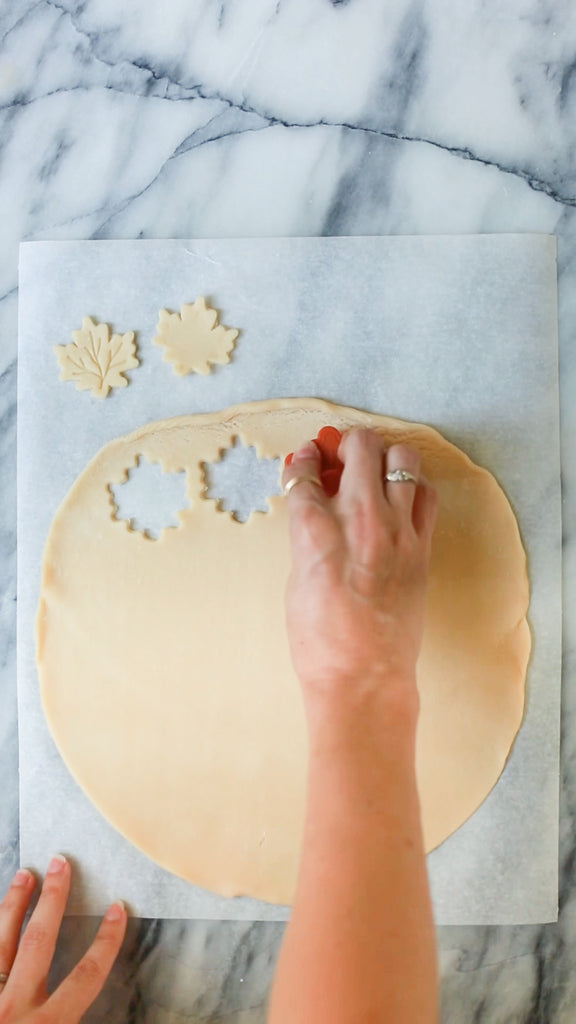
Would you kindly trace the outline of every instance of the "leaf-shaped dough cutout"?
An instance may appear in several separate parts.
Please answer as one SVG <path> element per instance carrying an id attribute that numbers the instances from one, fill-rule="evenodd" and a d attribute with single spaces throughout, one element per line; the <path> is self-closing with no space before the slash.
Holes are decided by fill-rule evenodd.
<path id="1" fill-rule="evenodd" d="M 122 374 L 140 364 L 135 354 L 136 346 L 134 339 L 134 332 L 110 335 L 109 324 L 95 322 L 89 317 L 83 317 L 81 330 L 72 331 L 73 343 L 66 345 L 56 345 L 55 349 L 61 368 L 61 380 L 74 382 L 78 390 L 91 390 L 93 395 L 98 398 L 105 398 L 112 387 L 125 387 L 129 381 Z"/>
<path id="2" fill-rule="evenodd" d="M 171 363 L 177 375 L 183 376 L 193 372 L 205 375 L 209 374 L 214 364 L 228 364 L 239 331 L 219 325 L 217 311 L 206 305 L 205 297 L 199 297 L 194 303 L 182 305 L 180 314 L 172 313 L 165 309 L 160 310 L 156 336 L 153 342 L 164 348 L 164 360 Z"/>

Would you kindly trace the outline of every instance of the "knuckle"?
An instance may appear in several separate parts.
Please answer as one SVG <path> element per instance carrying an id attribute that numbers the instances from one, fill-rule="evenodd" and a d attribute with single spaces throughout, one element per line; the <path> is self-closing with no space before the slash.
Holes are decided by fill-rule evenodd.
<path id="1" fill-rule="evenodd" d="M 78 964 L 74 972 L 76 979 L 81 985 L 87 984 L 93 986 L 104 983 L 105 973 L 102 966 L 97 958 L 93 954 L 87 953 Z"/>
<path id="2" fill-rule="evenodd" d="M 2 993 L 2 1001 L 0 1005 L 0 1024 L 10 1024 L 16 1019 L 16 1008 L 15 1001 L 8 993 Z"/>
<path id="3" fill-rule="evenodd" d="M 390 447 L 387 457 L 388 466 L 395 468 L 403 468 L 416 474 L 417 475 L 420 468 L 421 460 L 418 450 L 407 444 L 401 442 Z"/>
<path id="4" fill-rule="evenodd" d="M 381 517 L 373 517 L 364 510 L 364 514 L 359 517 L 356 523 L 355 534 L 355 545 L 361 556 L 361 561 L 368 566 L 377 567 L 389 559 L 393 545 L 392 538 L 389 531 L 382 522 Z"/>
<path id="5" fill-rule="evenodd" d="M 292 463 L 290 467 L 283 473 L 283 487 L 285 487 L 294 479 L 304 475 L 316 476 L 318 471 L 317 462 L 309 458 L 300 458 L 297 463 Z"/>
<path id="6" fill-rule="evenodd" d="M 352 520 L 357 533 L 367 541 L 379 542 L 381 540 L 387 540 L 389 532 L 385 520 L 385 510 L 379 502 L 369 496 L 355 502 L 352 511 Z"/>
<path id="7" fill-rule="evenodd" d="M 5 914 L 9 915 L 21 907 L 23 901 L 22 898 L 22 894 L 16 889 L 9 889 L 0 906 L 0 911 Z"/>
<path id="8" fill-rule="evenodd" d="M 371 428 L 364 431 L 364 442 L 369 449 L 377 454 L 381 453 L 385 448 L 383 436 Z"/>
<path id="9" fill-rule="evenodd" d="M 382 440 L 376 432 L 367 428 L 357 428 L 348 434 L 347 447 L 359 452 L 373 452 L 382 448 L 383 444 Z"/>
<path id="10" fill-rule="evenodd" d="M 389 531 L 386 525 L 386 509 L 376 495 L 366 502 L 365 511 L 366 528 L 376 536 L 382 535 L 384 537 L 389 536 Z"/>
<path id="11" fill-rule="evenodd" d="M 298 460 L 297 466 L 302 470 L 312 473 L 316 473 L 320 460 L 320 454 L 315 445 L 306 456 Z"/>
<path id="12" fill-rule="evenodd" d="M 48 1005 L 36 1009 L 34 1015 L 34 1024 L 63 1024 L 55 1015 L 54 1010 Z"/>
<path id="13" fill-rule="evenodd" d="M 297 511 L 297 521 L 300 528 L 309 533 L 315 531 L 318 527 L 319 523 L 323 522 L 325 516 L 323 508 L 313 500 L 304 500 L 299 505 Z"/>
<path id="14" fill-rule="evenodd" d="M 374 544 L 377 550 L 384 553 L 388 553 L 392 550 L 394 541 L 394 535 L 392 529 L 380 522 L 378 528 L 374 530 L 373 539 Z"/>
<path id="15" fill-rule="evenodd" d="M 381 531 L 373 537 L 368 550 L 370 558 L 373 564 L 379 566 L 389 558 L 391 548 L 391 544 L 389 536 L 385 532 Z"/>
<path id="16" fill-rule="evenodd" d="M 391 453 L 405 459 L 412 460 L 419 458 L 419 455 L 416 449 L 404 442 L 398 442 L 389 447 L 389 454 Z"/>
<path id="17" fill-rule="evenodd" d="M 412 533 L 402 529 L 398 534 L 396 541 L 396 548 L 399 558 L 404 562 L 410 562 L 413 560 L 416 550 L 415 538 Z"/>
<path id="18" fill-rule="evenodd" d="M 31 921 L 25 931 L 21 943 L 22 950 L 36 950 L 44 948 L 48 942 L 48 933 L 45 927 L 38 923 Z"/>
<path id="19" fill-rule="evenodd" d="M 62 884 L 61 880 L 55 881 L 49 875 L 44 882 L 41 894 L 41 899 L 43 904 L 59 901 L 62 897 Z"/>
<path id="20" fill-rule="evenodd" d="M 344 435 L 342 445 L 345 455 L 349 456 L 360 450 L 363 444 L 363 431 L 359 428 L 353 428 Z"/>

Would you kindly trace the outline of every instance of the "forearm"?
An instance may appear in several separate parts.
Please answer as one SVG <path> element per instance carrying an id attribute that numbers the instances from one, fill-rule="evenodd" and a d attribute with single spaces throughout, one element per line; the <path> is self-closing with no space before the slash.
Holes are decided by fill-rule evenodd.
<path id="1" fill-rule="evenodd" d="M 277 973 L 269 1020 L 271 1024 L 372 1024 L 429 1024 L 436 1020 L 437 979 L 434 932 L 422 839 L 414 764 L 416 712 L 405 703 L 378 700 L 354 711 L 320 715 L 311 721 L 307 812 L 296 897 Z"/>

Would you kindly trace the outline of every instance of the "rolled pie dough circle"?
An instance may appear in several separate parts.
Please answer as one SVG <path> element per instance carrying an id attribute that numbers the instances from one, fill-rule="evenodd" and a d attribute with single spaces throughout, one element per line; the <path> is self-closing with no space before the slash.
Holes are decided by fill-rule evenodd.
<path id="1" fill-rule="evenodd" d="M 109 821 L 148 856 L 177 875 L 226 896 L 247 895 L 276 903 L 291 903 L 294 891 L 304 813 L 307 738 L 299 685 L 290 663 L 284 616 L 284 593 L 290 565 L 286 501 L 272 496 L 268 513 L 255 513 L 242 524 L 206 497 L 202 463 L 216 461 L 236 437 L 266 458 L 283 457 L 330 423 L 341 430 L 364 425 L 380 430 L 387 444 L 405 441 L 421 450 L 423 471 L 438 490 L 440 507 L 433 547 L 425 637 L 417 674 L 421 704 L 417 741 L 417 772 L 426 849 L 432 850 L 458 828 L 481 804 L 501 774 L 522 719 L 530 637 L 526 618 L 529 594 L 525 555 L 513 510 L 496 480 L 432 428 L 309 399 L 257 402 L 215 414 L 186 416 L 147 425 L 106 445 L 78 478 L 55 517 L 46 546 L 37 627 L 37 657 L 45 713 L 56 744 L 75 779 Z M 181 525 L 152 540 L 115 518 L 109 485 L 122 482 L 140 456 L 187 475 L 190 507 L 179 514 Z"/>

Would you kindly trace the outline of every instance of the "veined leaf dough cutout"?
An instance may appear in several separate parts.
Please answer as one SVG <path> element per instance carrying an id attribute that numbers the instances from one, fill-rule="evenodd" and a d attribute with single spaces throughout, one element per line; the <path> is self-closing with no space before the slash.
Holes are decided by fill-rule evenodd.
<path id="1" fill-rule="evenodd" d="M 290 567 L 287 503 L 280 495 L 269 498 L 270 511 L 240 523 L 205 497 L 204 462 L 214 462 L 236 436 L 266 458 L 283 458 L 329 423 L 342 431 L 361 424 L 380 430 L 388 445 L 402 440 L 420 448 L 424 473 L 438 489 L 440 509 L 433 547 L 425 637 L 418 669 L 421 709 L 417 741 L 417 772 L 426 847 L 430 851 L 458 828 L 480 805 L 500 777 L 522 719 L 531 634 L 526 621 L 529 595 L 525 556 L 514 512 L 495 478 L 431 428 L 309 399 L 256 402 L 220 413 L 151 423 L 106 445 L 81 474 L 55 516 L 45 550 L 37 629 L 37 658 L 46 717 L 59 750 L 78 783 L 114 826 L 155 861 L 184 878 L 227 896 L 246 894 L 277 903 L 291 903 L 294 890 L 304 811 L 307 738 L 299 685 L 290 663 L 284 616 L 284 590 Z M 141 455 L 170 472 L 186 470 L 191 504 L 179 514 L 181 525 L 153 543 L 113 519 L 108 485 L 120 482 Z"/>
<path id="2" fill-rule="evenodd" d="M 165 309 L 160 310 L 156 336 L 153 342 L 165 348 L 164 359 L 171 363 L 177 375 L 183 376 L 193 372 L 205 375 L 209 374 L 214 364 L 228 364 L 239 331 L 219 325 L 217 311 L 206 305 L 205 297 L 199 297 L 194 303 L 182 305 L 180 314 L 172 313 Z"/>
<path id="3" fill-rule="evenodd" d="M 91 390 L 93 395 L 98 398 L 105 398 L 112 387 L 125 387 L 128 382 L 124 375 L 126 371 L 139 366 L 133 332 L 111 335 L 108 324 L 95 322 L 89 317 L 84 317 L 81 329 L 72 332 L 74 341 L 67 345 L 56 345 L 55 349 L 61 368 L 61 380 L 74 382 L 78 390 Z"/>

